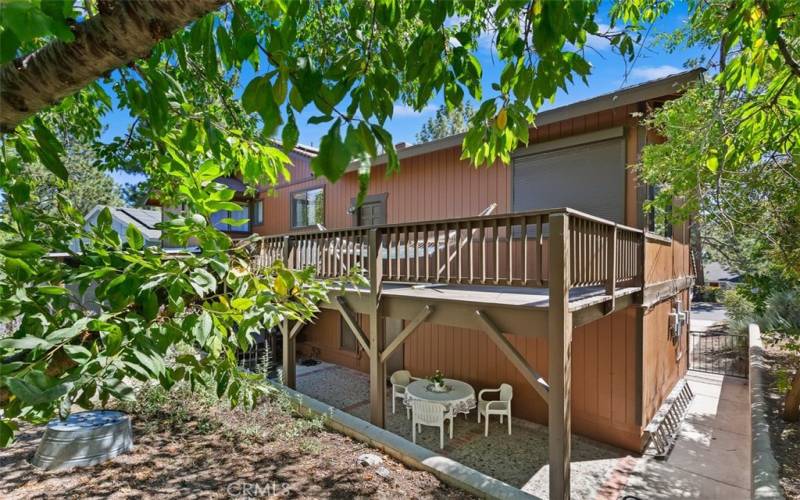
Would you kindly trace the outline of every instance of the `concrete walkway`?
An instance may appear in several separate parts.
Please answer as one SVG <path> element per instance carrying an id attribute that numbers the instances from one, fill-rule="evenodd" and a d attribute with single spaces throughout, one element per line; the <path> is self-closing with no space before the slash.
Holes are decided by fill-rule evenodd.
<path id="1" fill-rule="evenodd" d="M 640 458 L 628 476 L 621 497 L 627 495 L 643 499 L 664 499 L 685 498 L 734 500 L 750 498 L 749 415 L 747 380 L 718 375 L 689 372 L 687 379 L 695 395 L 674 448 L 666 460 L 660 460 L 649 457 Z"/>

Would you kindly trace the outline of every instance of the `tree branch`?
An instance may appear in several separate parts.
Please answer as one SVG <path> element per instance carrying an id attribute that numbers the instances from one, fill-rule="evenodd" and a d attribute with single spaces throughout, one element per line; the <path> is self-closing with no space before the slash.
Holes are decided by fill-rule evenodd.
<path id="1" fill-rule="evenodd" d="M 228 0 L 109 0 L 108 7 L 75 28 L 75 40 L 68 43 L 56 40 L 34 52 L 0 67 L 0 132 L 10 132 L 22 121 L 81 89 L 110 71 L 147 55 L 156 43 L 170 36 L 190 22 L 223 5 Z"/>

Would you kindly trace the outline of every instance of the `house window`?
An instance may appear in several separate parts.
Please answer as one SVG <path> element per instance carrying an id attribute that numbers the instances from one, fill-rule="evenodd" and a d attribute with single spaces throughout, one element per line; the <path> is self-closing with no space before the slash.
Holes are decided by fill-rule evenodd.
<path id="1" fill-rule="evenodd" d="M 263 200 L 256 200 L 253 204 L 253 211 L 251 219 L 253 225 L 259 225 L 263 224 L 264 218 L 264 211 Z"/>
<path id="2" fill-rule="evenodd" d="M 321 187 L 292 193 L 290 202 L 291 204 L 291 224 L 292 228 L 302 228 L 324 223 L 324 189 Z"/>
<path id="3" fill-rule="evenodd" d="M 239 203 L 240 209 L 235 211 L 221 210 L 214 213 L 211 217 L 211 221 L 214 227 L 220 230 L 228 232 L 245 233 L 249 232 L 250 228 L 248 223 L 249 215 L 249 205 Z M 236 223 L 243 221 L 243 223 L 239 224 Z"/>

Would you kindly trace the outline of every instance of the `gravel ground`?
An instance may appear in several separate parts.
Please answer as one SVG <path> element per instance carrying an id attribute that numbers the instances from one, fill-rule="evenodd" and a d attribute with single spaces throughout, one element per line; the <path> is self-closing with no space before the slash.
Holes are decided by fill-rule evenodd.
<path id="1" fill-rule="evenodd" d="M 292 498 L 467 498 L 467 494 L 446 486 L 431 474 L 410 469 L 387 456 L 343 435 L 320 429 L 318 423 L 306 421 L 268 403 L 251 412 L 225 410 L 215 405 L 212 417 L 189 415 L 177 419 L 144 417 L 134 418 L 135 450 L 102 465 L 65 471 L 42 472 L 29 464 L 41 436 L 41 428 L 24 428 L 16 443 L 7 449 L 0 451 L 0 499 L 47 498 L 235 498 L 278 496 Z M 390 474 L 387 479 L 377 473 L 378 466 L 365 467 L 356 462 L 361 453 L 372 453 L 381 457 Z"/>
<path id="2" fill-rule="evenodd" d="M 766 351 L 766 360 L 770 367 L 767 376 L 771 390 L 767 397 L 770 410 L 770 429 L 772 441 L 772 447 L 780 466 L 781 483 L 785 491 L 786 497 L 790 499 L 800 499 L 800 422 L 789 423 L 783 420 L 781 416 L 783 409 L 783 396 L 776 391 L 774 383 L 775 379 L 774 373 L 779 369 L 790 367 L 791 357 L 786 352 L 769 347 Z"/>

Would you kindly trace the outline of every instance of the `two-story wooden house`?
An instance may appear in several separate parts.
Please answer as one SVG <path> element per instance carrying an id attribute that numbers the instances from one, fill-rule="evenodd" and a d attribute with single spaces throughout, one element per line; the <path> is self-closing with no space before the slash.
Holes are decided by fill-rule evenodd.
<path id="1" fill-rule="evenodd" d="M 370 280 L 370 289 L 337 293 L 312 325 L 283 328 L 286 384 L 293 387 L 296 352 L 371 373 L 372 422 L 382 426 L 386 375 L 402 367 L 421 377 L 438 370 L 483 389 L 506 381 L 515 387 L 515 416 L 550 425 L 551 486 L 568 479 L 569 446 L 569 431 L 638 452 L 648 440 L 647 426 L 687 369 L 687 326 L 678 312 L 688 310 L 691 277 L 687 226 L 671 228 L 667 234 L 657 234 L 642 207 L 651 189 L 638 181 L 634 168 L 646 143 L 659 140 L 642 125 L 642 118 L 703 75 L 696 69 L 539 113 L 528 145 L 517 148 L 510 164 L 477 169 L 461 158 L 461 135 L 399 149 L 400 173 L 385 175 L 385 157 L 374 159 L 369 194 L 363 205 L 355 206 L 358 184 L 356 165 L 336 184 L 314 177 L 308 165 L 315 151 L 307 147 L 293 153 L 292 179 L 260 197 L 263 223 L 252 229 L 265 236 L 261 256 L 265 263 L 280 257 L 293 266 L 315 265 L 320 276 L 334 278 L 358 264 Z"/>

